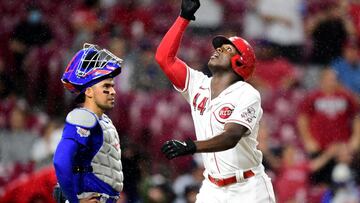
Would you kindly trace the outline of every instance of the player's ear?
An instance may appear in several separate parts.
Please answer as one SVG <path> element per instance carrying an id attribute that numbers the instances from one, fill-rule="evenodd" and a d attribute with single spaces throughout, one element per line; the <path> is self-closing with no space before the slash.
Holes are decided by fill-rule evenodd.
<path id="1" fill-rule="evenodd" d="M 86 97 L 92 98 L 94 95 L 94 91 L 92 87 L 89 87 L 88 89 L 87 87 L 84 93 Z"/>

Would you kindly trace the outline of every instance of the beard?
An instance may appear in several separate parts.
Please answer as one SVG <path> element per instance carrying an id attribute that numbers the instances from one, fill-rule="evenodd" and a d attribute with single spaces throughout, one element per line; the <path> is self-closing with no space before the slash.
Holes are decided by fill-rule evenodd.
<path id="1" fill-rule="evenodd" d="M 98 107 L 105 111 L 110 110 L 114 108 L 115 103 L 108 104 L 104 104 L 96 103 Z"/>

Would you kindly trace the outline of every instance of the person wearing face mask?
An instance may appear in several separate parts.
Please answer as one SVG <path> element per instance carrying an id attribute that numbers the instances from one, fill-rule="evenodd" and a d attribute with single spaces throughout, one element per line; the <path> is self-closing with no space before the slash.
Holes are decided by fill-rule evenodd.
<path id="1" fill-rule="evenodd" d="M 11 47 L 15 50 L 12 51 L 24 52 L 28 48 L 32 46 L 40 46 L 45 44 L 49 42 L 53 38 L 51 30 L 49 26 L 44 20 L 43 15 L 40 9 L 34 6 L 29 6 L 27 9 L 27 14 L 25 19 L 19 22 L 15 27 L 12 38 L 10 43 L 20 43 L 17 45 L 11 44 L 18 47 Z"/>
<path id="2" fill-rule="evenodd" d="M 17 85 L 17 91 L 22 93 L 26 88 L 26 84 L 24 84 L 24 78 L 26 78 L 27 74 L 25 70 L 24 63 L 26 57 L 33 47 L 39 47 L 43 46 L 48 43 L 53 39 L 53 35 L 49 25 L 45 22 L 44 17 L 40 9 L 33 5 L 27 6 L 27 10 L 26 16 L 23 20 L 16 24 L 12 33 L 13 33 L 9 41 L 10 59 L 9 60 L 10 71 L 14 81 Z"/>
<path id="3" fill-rule="evenodd" d="M 41 10 L 38 8 L 34 6 L 29 6 L 27 9 L 27 14 L 26 19 L 21 22 L 15 27 L 13 39 L 15 40 L 19 40 L 20 42 L 25 44 L 26 46 L 30 46 L 43 45 L 49 42 L 52 38 L 52 34 L 49 25 L 44 21 L 44 17 Z"/>

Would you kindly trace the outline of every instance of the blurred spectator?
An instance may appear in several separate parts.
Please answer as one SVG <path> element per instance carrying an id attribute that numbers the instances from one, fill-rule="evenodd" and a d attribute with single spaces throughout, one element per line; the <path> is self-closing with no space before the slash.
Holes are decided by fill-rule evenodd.
<path id="1" fill-rule="evenodd" d="M 61 138 L 62 131 L 62 127 L 58 122 L 54 120 L 50 120 L 45 127 L 45 128 L 41 137 L 35 141 L 35 142 L 30 152 L 31 154 L 31 158 L 35 161 L 36 167 L 37 169 L 42 167 L 45 166 L 52 164 L 53 155 L 55 151 L 57 145 Z"/>
<path id="2" fill-rule="evenodd" d="M 281 154 L 279 159 L 269 148 L 265 147 L 263 152 L 265 157 L 270 165 L 273 169 L 276 175 L 274 182 L 275 189 L 277 200 L 277 202 L 282 203 L 292 202 L 297 203 L 308 202 L 309 191 L 310 187 L 309 177 L 310 173 L 314 172 L 318 170 L 322 167 L 334 157 L 338 150 L 336 145 L 329 147 L 322 155 L 317 157 L 316 159 L 310 160 L 307 159 L 302 151 L 297 147 L 290 144 L 285 144 L 284 143 Z"/>
<path id="3" fill-rule="evenodd" d="M 116 104 L 114 107 L 113 111 L 109 112 L 109 117 L 112 118 L 113 123 L 116 128 L 117 128 L 119 132 L 120 139 L 121 141 L 123 137 L 125 138 L 129 137 L 127 135 L 131 133 L 131 127 L 132 123 L 130 119 L 130 115 L 131 107 L 129 107 L 129 105 L 133 106 L 134 104 L 134 98 L 136 95 L 136 93 L 132 91 L 127 92 L 123 92 L 119 91 L 116 95 Z M 115 85 L 116 87 L 116 82 Z"/>
<path id="4" fill-rule="evenodd" d="M 14 106 L 15 106 L 16 102 L 16 98 L 14 89 L 14 85 L 15 85 L 8 75 L 10 73 L 6 72 L 4 61 L 2 57 L 0 55 L 0 108 L 0 129 L 3 129 L 8 127 L 9 123 L 8 119 L 11 111 Z"/>
<path id="5" fill-rule="evenodd" d="M 0 135 L 0 193 L 3 186 L 20 175 L 26 173 L 32 172 L 34 168 L 33 166 L 31 154 L 29 153 L 33 147 L 36 140 L 38 136 L 28 131 L 26 127 L 26 120 L 27 118 L 26 109 L 18 104 L 11 110 L 9 117 L 9 124 L 10 126 L 8 130 L 2 129 L 1 128 Z"/>
<path id="6" fill-rule="evenodd" d="M 26 77 L 21 79 L 27 84 L 23 89 L 27 101 L 31 106 L 36 107 L 45 111 L 50 114 L 59 113 L 59 108 L 64 108 L 63 92 L 63 88 L 62 84 L 59 80 L 63 71 L 64 65 L 61 60 L 62 56 L 61 48 L 58 47 L 59 45 L 52 42 L 42 47 L 37 47 L 32 49 L 25 58 L 23 65 L 23 67 L 26 72 Z"/>
<path id="7" fill-rule="evenodd" d="M 132 54 L 130 45 L 126 38 L 118 37 L 111 37 L 108 44 L 109 44 L 109 51 L 113 53 L 118 57 L 122 59 L 123 59 L 121 74 L 121 77 L 117 77 L 116 80 L 115 84 L 117 92 L 127 92 L 131 90 L 132 89 L 131 78 L 133 77 L 134 67 L 135 66 L 134 61 L 134 54 Z"/>
<path id="8" fill-rule="evenodd" d="M 268 42 L 263 40 L 259 42 L 256 48 L 256 54 L 257 58 L 256 67 L 254 75 L 251 80 L 252 85 L 253 84 L 263 92 L 272 94 L 271 93 L 277 90 L 287 89 L 297 82 L 300 75 L 300 70 L 297 69 L 294 64 L 287 59 L 281 56 L 276 55 L 275 48 Z"/>
<path id="9" fill-rule="evenodd" d="M 185 203 L 195 203 L 196 201 L 196 197 L 199 192 L 200 186 L 198 185 L 190 185 L 185 188 Z"/>
<path id="10" fill-rule="evenodd" d="M 30 133 L 26 127 L 26 121 L 27 117 L 26 108 L 19 106 L 14 107 L 12 110 L 9 118 L 10 122 L 10 130 L 2 131 L 0 135 L 1 139 L 0 146 L 0 162 L 2 165 L 18 163 L 26 163 L 31 161 L 31 153 L 29 153 L 33 147 L 34 143 L 39 136 L 34 134 Z"/>
<path id="11" fill-rule="evenodd" d="M 259 13 L 258 8 L 259 0 L 254 0 L 252 1 L 246 1 L 246 8 L 244 18 L 244 27 L 243 34 L 247 39 L 251 39 L 256 40 L 264 39 L 264 32 L 265 34 L 264 27 L 264 23 Z"/>
<path id="12" fill-rule="evenodd" d="M 303 61 L 303 48 L 305 40 L 303 20 L 304 1 L 300 0 L 258 0 L 257 8 L 258 14 L 261 18 L 263 20 L 264 30 L 263 36 L 265 40 L 269 41 L 274 48 L 276 49 L 277 53 L 293 62 L 300 63 Z"/>
<path id="13" fill-rule="evenodd" d="M 341 86 L 337 80 L 335 72 L 328 68 L 326 68 L 321 73 L 320 84 L 318 88 L 308 94 L 299 107 L 298 124 L 298 128 L 303 142 L 304 148 L 309 155 L 315 157 L 324 152 L 330 145 L 342 142 L 346 142 L 348 147 L 353 151 L 357 151 L 359 147 L 360 133 L 359 131 L 360 119 L 356 114 L 358 112 L 359 106 L 354 96 L 349 92 L 341 87 Z M 333 167 L 333 163 L 330 163 L 312 177 L 315 183 L 330 183 L 330 173 Z"/>
<path id="14" fill-rule="evenodd" d="M 136 61 L 134 69 L 134 73 L 132 75 L 132 83 L 135 89 L 139 90 L 148 91 L 166 89 L 170 89 L 170 84 L 155 61 L 154 57 L 155 51 L 154 53 L 154 48 L 150 41 L 145 40 L 145 41 L 140 42 L 140 49 L 137 54 Z"/>
<path id="15" fill-rule="evenodd" d="M 354 180 L 355 176 L 355 172 L 351 168 L 351 164 L 353 159 L 351 150 L 347 146 L 346 144 L 339 144 L 340 149 L 336 158 L 336 164 L 331 174 L 332 182 L 331 186 L 325 194 L 323 198 L 322 203 L 355 203 L 360 202 L 360 191 L 356 184 Z"/>
<path id="16" fill-rule="evenodd" d="M 81 6 L 76 9 L 72 15 L 73 15 L 72 24 L 74 28 L 76 31 L 80 31 L 85 30 L 89 32 L 93 32 L 99 29 L 100 23 L 98 18 L 98 14 L 100 7 L 100 1 L 98 0 L 83 0 Z"/>
<path id="17" fill-rule="evenodd" d="M 154 165 L 157 165 L 167 158 L 161 154 L 160 148 L 162 143 L 170 137 L 175 137 L 184 138 L 193 136 L 194 129 L 191 120 L 188 116 L 189 109 L 184 100 L 180 99 L 181 96 L 170 90 L 163 90 L 165 91 L 153 92 L 136 92 L 136 94 L 128 95 L 123 95 L 121 100 L 126 102 L 127 115 L 122 115 L 122 123 L 128 123 L 127 129 L 131 135 L 131 140 L 140 148 L 147 153 L 152 154 L 151 159 L 154 159 Z M 191 157 L 185 157 L 180 159 L 169 166 L 177 172 L 183 172 L 189 168 Z M 130 107 L 128 106 L 129 102 L 131 103 Z M 120 110 L 120 112 L 124 112 L 124 110 Z M 121 105 L 125 105 L 122 102 Z"/>
<path id="18" fill-rule="evenodd" d="M 346 16 L 353 26 L 352 34 L 351 38 L 359 43 L 360 41 L 360 1 L 358 0 L 349 0 L 345 1 L 341 1 L 343 8 L 346 12 Z"/>
<path id="19" fill-rule="evenodd" d="M 49 42 L 52 38 L 52 34 L 49 25 L 44 21 L 42 11 L 37 7 L 33 5 L 29 5 L 27 9 L 27 13 L 26 20 L 20 22 L 16 26 L 14 30 L 11 43 L 11 47 L 15 54 L 25 54 L 28 49 L 32 46 L 43 45 Z"/>
<path id="20" fill-rule="evenodd" d="M 139 166 L 140 168 L 141 154 L 141 150 L 138 146 L 133 143 L 127 143 L 130 142 L 126 140 L 122 140 L 122 145 L 125 146 L 122 152 L 122 161 L 124 177 L 124 187 L 123 191 L 125 194 L 129 203 L 134 203 L 139 202 L 140 199 L 140 195 L 138 190 L 138 186 L 142 178 L 142 176 Z"/>
<path id="21" fill-rule="evenodd" d="M 169 184 L 167 179 L 164 176 L 160 174 L 154 174 L 147 178 L 144 183 L 143 188 L 143 197 L 142 202 L 145 203 L 164 203 L 173 202 L 174 198 L 174 194 Z"/>
<path id="22" fill-rule="evenodd" d="M 357 94 L 360 99 L 360 51 L 359 47 L 360 45 L 355 42 L 353 42 L 349 41 L 344 47 L 343 51 L 342 56 L 338 57 L 339 58 L 334 59 L 330 65 L 333 70 L 336 71 L 339 81 L 347 88 L 351 91 Z"/>
<path id="23" fill-rule="evenodd" d="M 184 203 L 193 202 L 189 199 L 193 199 L 197 194 L 199 190 L 199 186 L 202 182 L 204 178 L 203 174 L 204 168 L 204 167 L 198 164 L 193 161 L 193 165 L 190 171 L 181 175 L 180 175 L 175 179 L 173 185 L 172 183 L 172 187 L 176 195 L 176 199 L 175 199 L 174 203 Z"/>
<path id="24" fill-rule="evenodd" d="M 118 199 L 116 203 L 131 203 L 131 200 L 128 200 L 128 198 L 126 194 L 127 193 L 121 192 L 120 194 L 120 198 Z"/>
<path id="25" fill-rule="evenodd" d="M 300 85 L 300 81 L 293 76 L 292 79 L 284 79 L 289 81 L 270 92 L 269 90 L 262 94 L 262 103 L 264 112 L 263 116 L 264 124 L 266 124 L 266 127 L 264 127 L 269 135 L 270 142 L 268 143 L 272 148 L 276 148 L 281 147 L 285 143 L 291 144 L 297 146 L 301 147 L 301 139 L 299 139 L 299 133 L 296 126 L 297 120 L 297 113 L 296 109 L 306 94 L 306 90 Z"/>
<path id="26" fill-rule="evenodd" d="M 0 98 L 2 98 L 3 99 L 8 97 L 9 95 L 10 94 L 15 92 L 13 91 L 14 85 L 10 78 L 9 79 L 9 74 L 6 70 L 4 62 L 5 62 L 2 56 L 0 56 Z"/>
<path id="27" fill-rule="evenodd" d="M 15 27 L 11 38 L 9 47 L 14 56 L 15 66 L 13 72 L 12 78 L 17 85 L 15 90 L 23 93 L 23 88 L 26 86 L 23 79 L 26 75 L 26 70 L 24 70 L 23 63 L 25 57 L 33 46 L 41 46 L 51 41 L 52 37 L 53 38 L 51 30 L 47 22 L 44 21 L 42 11 L 37 7 L 33 5 L 29 5 L 27 9 L 27 15 L 25 20 L 19 22 Z"/>
<path id="28" fill-rule="evenodd" d="M 70 18 L 72 27 L 74 29 L 75 33 L 75 38 L 73 43 L 73 47 L 79 47 L 85 42 L 89 42 L 93 41 L 95 36 L 93 35 L 98 31 L 99 31 L 102 25 L 102 24 L 99 17 L 100 9 L 100 1 L 98 0 L 82 0 L 82 4 L 77 8 L 73 11 Z"/>
<path id="29" fill-rule="evenodd" d="M 245 0 L 217 0 L 223 8 L 223 21 L 221 29 L 228 29 L 235 33 L 241 33 L 245 24 L 244 24 L 243 20 L 243 16 L 245 12 L 247 1 Z M 227 36 L 234 36 L 232 35 L 224 35 Z"/>
<path id="30" fill-rule="evenodd" d="M 152 1 L 153 6 L 152 8 L 154 15 L 152 16 L 153 20 L 152 24 L 151 31 L 152 32 L 158 35 L 160 35 L 167 31 L 168 27 L 172 25 L 170 19 L 173 19 L 175 15 L 178 11 L 178 9 L 181 3 L 181 1 L 176 0 L 172 0 L 162 1 L 154 0 L 156 1 Z"/>
<path id="31" fill-rule="evenodd" d="M 215 29 L 221 26 L 221 25 L 223 21 L 223 5 L 218 2 L 215 0 L 209 0 L 202 2 L 202 4 L 195 16 L 196 16 L 196 21 L 195 21 L 190 25 L 197 28 L 206 29 Z M 211 15 L 208 14 L 211 13 Z"/>
<path id="32" fill-rule="evenodd" d="M 0 196 L 0 202 L 7 203 L 55 203 L 55 199 L 52 196 L 53 187 L 56 183 L 56 177 L 54 169 L 51 165 L 40 169 L 37 171 L 22 175 L 23 176 L 18 176 L 12 181 L 9 184 L 5 189 L 4 194 Z"/>
<path id="33" fill-rule="evenodd" d="M 316 13 L 307 16 L 306 31 L 312 43 L 312 49 L 310 54 L 309 63 L 317 65 L 326 65 L 332 60 L 341 55 L 342 51 L 342 47 L 348 38 L 348 35 L 352 27 L 344 17 L 344 12 L 339 5 L 341 1 L 336 1 L 328 3 L 330 1 L 324 1 L 324 8 Z"/>
<path id="34" fill-rule="evenodd" d="M 283 143 L 287 143 L 299 146 L 298 132 L 296 128 L 296 113 L 295 109 L 302 99 L 305 94 L 305 90 L 301 85 L 301 72 L 299 68 L 297 68 L 285 58 L 281 57 L 275 55 L 273 47 L 269 45 L 266 41 L 260 41 L 259 46 L 256 47 L 257 59 L 257 64 L 254 75 L 250 81 L 256 88 L 260 90 L 262 97 L 262 104 L 264 112 L 263 117 L 264 123 L 266 123 L 266 127 L 261 128 L 266 129 L 270 142 L 266 143 L 272 148 L 277 148 L 282 147 Z"/>
<path id="35" fill-rule="evenodd" d="M 145 92 L 137 92 L 132 100 L 132 104 L 129 108 L 129 118 L 130 122 L 129 129 L 133 137 L 133 141 L 139 145 L 139 146 L 144 148 L 149 147 L 149 142 L 152 137 L 149 127 L 151 118 L 154 114 L 155 102 L 153 97 L 151 97 L 151 93 Z M 159 151 L 156 152 L 160 153 Z"/>
<path id="36" fill-rule="evenodd" d="M 110 25 L 109 26 L 113 29 L 117 30 L 116 32 L 121 35 L 129 39 L 135 40 L 143 37 L 147 32 L 151 32 L 153 21 L 153 16 L 155 16 L 158 11 L 152 9 L 151 6 L 146 4 L 146 1 L 134 0 L 123 0 L 117 2 L 117 4 L 112 7 L 108 12 L 107 20 Z"/>

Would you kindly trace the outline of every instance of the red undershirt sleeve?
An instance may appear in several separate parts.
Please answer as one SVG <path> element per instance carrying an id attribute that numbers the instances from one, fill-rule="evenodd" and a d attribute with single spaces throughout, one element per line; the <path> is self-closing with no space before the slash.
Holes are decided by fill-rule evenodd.
<path id="1" fill-rule="evenodd" d="M 163 71 L 175 87 L 183 91 L 186 87 L 187 65 L 183 61 L 176 57 L 178 50 L 180 45 L 181 39 L 185 30 L 189 23 L 189 21 L 179 16 L 174 23 L 168 31 L 160 43 L 157 49 L 156 53 L 155 58 L 157 62 L 160 66 Z"/>

